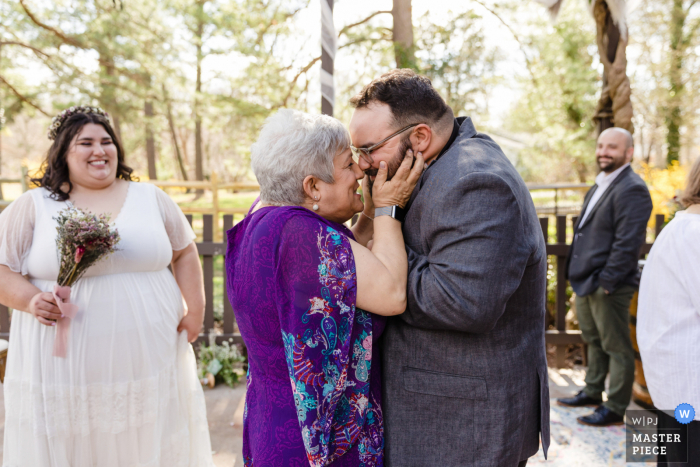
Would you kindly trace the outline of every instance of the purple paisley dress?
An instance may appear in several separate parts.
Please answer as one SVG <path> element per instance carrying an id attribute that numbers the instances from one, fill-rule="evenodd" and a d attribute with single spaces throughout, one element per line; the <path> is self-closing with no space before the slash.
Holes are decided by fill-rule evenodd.
<path id="1" fill-rule="evenodd" d="M 382 466 L 384 444 L 379 361 L 376 340 L 384 329 L 385 319 L 356 308 L 357 285 L 355 264 L 349 240 L 353 238 L 351 231 L 344 226 L 327 220 L 302 207 L 264 207 L 247 217 L 228 232 L 228 247 L 226 258 L 227 289 L 243 339 L 247 347 L 249 363 L 243 438 L 243 453 L 245 466 L 264 467 L 340 466 L 365 467 Z"/>

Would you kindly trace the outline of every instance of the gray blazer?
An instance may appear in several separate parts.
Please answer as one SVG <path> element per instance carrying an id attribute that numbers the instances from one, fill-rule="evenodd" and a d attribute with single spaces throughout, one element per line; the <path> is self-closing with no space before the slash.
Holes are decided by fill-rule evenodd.
<path id="1" fill-rule="evenodd" d="M 644 242 L 646 234 L 646 226 L 653 208 L 652 201 L 646 183 L 628 166 L 617 177 L 603 194 L 587 217 L 584 224 L 580 225 L 581 216 L 575 227 L 575 234 L 567 261 L 567 277 L 577 295 L 584 296 L 595 292 L 600 286 L 612 293 L 622 285 L 639 286 L 638 261 L 641 247 Z M 586 195 L 581 213 L 585 213 L 591 198 L 598 186 L 594 185 Z"/>
<path id="2" fill-rule="evenodd" d="M 532 199 L 521 177 L 492 139 L 476 131 L 469 117 L 460 124 L 459 133 L 451 147 L 424 172 L 415 190 L 403 228 L 409 259 L 407 312 L 389 320 L 382 340 L 383 390 L 386 465 L 390 467 L 451 467 L 474 466 L 512 467 L 538 452 L 540 431 L 545 454 L 549 443 L 549 395 L 544 336 L 545 327 L 546 259 L 545 244 Z"/>

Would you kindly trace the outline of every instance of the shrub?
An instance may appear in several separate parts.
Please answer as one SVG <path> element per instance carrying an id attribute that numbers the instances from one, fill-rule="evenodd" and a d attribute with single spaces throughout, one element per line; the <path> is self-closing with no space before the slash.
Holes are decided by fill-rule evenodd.
<path id="1" fill-rule="evenodd" d="M 225 341 L 220 345 L 216 343 L 214 334 L 210 334 L 209 345 L 201 344 L 199 350 L 198 369 L 199 379 L 206 378 L 207 373 L 213 373 L 216 382 L 223 382 L 233 388 L 245 374 L 244 365 L 246 360 L 237 345 L 233 344 L 233 340 Z"/>

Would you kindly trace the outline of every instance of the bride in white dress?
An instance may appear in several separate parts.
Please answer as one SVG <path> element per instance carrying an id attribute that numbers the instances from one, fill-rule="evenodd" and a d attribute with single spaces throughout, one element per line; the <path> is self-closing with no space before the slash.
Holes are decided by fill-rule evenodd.
<path id="1" fill-rule="evenodd" d="M 5 413 L 3 467 L 213 467 L 203 391 L 197 379 L 192 342 L 198 336 L 203 320 L 204 298 L 201 268 L 191 228 L 175 203 L 157 187 L 131 181 L 131 169 L 124 165 L 123 154 L 105 113 L 95 107 L 80 107 L 59 118 L 60 126 L 53 125 L 48 135 L 54 141 L 47 158 L 45 175 L 37 182 L 41 187 L 24 194 L 0 214 L 0 302 L 13 309 L 4 389 Z M 90 268 L 72 289 L 71 299 L 80 310 L 71 322 L 66 358 L 52 356 L 57 320 L 62 318 L 51 293 L 59 271 L 55 216 L 70 204 L 94 213 L 110 215 L 121 237 L 117 252 Z"/>

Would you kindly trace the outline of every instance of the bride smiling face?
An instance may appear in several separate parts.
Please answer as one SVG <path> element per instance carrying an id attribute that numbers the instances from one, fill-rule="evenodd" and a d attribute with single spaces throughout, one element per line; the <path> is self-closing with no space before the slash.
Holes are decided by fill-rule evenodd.
<path id="1" fill-rule="evenodd" d="M 66 158 L 71 184 L 91 189 L 100 189 L 105 188 L 113 183 L 117 177 L 118 157 L 117 148 L 112 138 L 102 125 L 93 123 L 86 123 L 71 142 Z"/>

